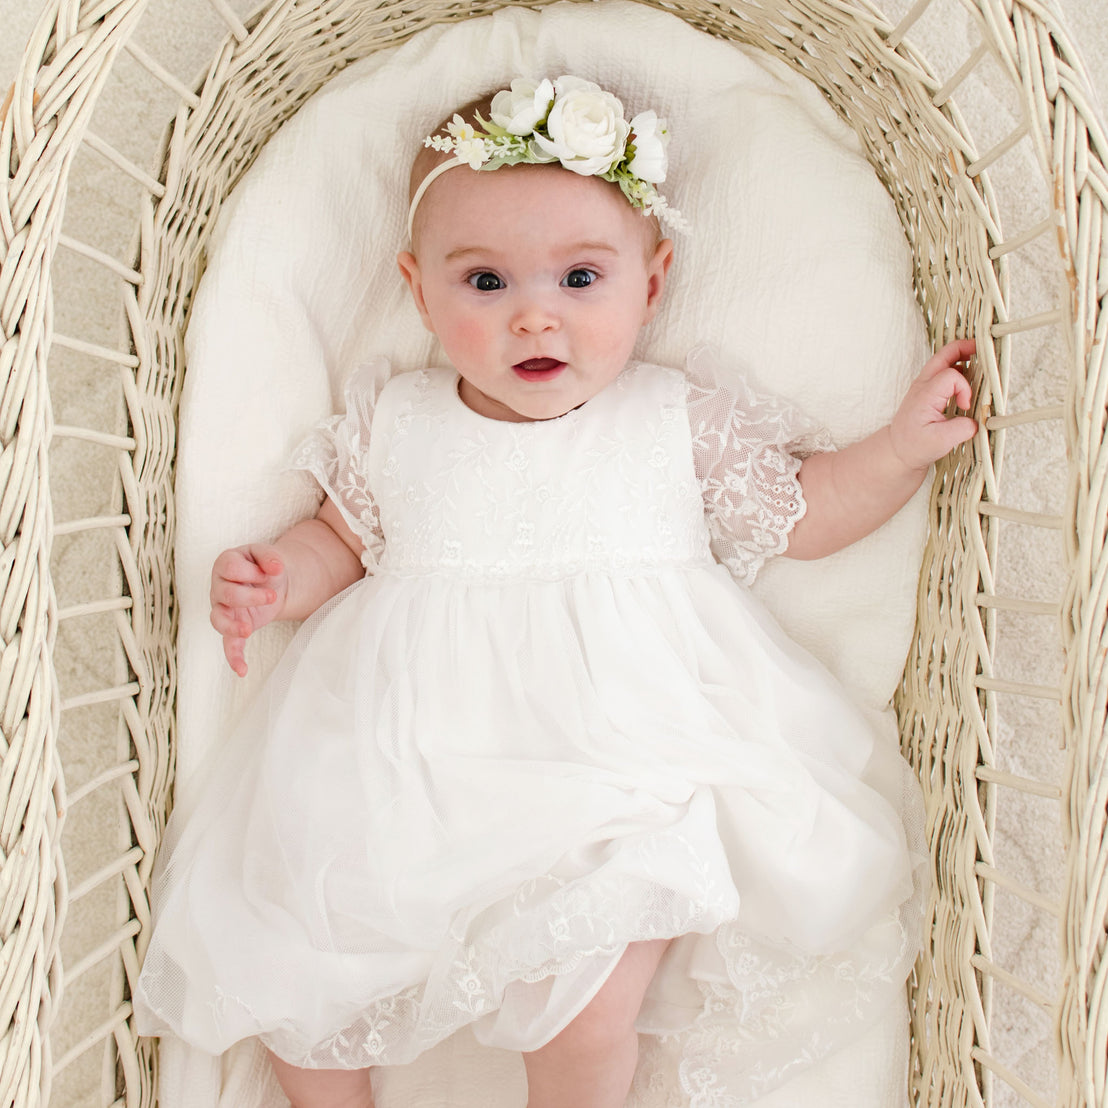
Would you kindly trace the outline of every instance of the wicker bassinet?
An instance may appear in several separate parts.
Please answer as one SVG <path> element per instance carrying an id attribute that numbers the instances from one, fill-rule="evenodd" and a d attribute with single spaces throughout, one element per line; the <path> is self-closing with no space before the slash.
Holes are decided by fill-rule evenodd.
<path id="1" fill-rule="evenodd" d="M 702 31 L 768 50 L 807 76 L 855 129 L 895 203 L 915 256 L 915 286 L 935 344 L 958 333 L 978 336 L 978 440 L 941 469 L 932 496 L 932 529 L 919 591 L 918 634 L 897 701 L 904 745 L 927 793 L 934 881 L 932 941 L 912 981 L 913 1100 L 925 1105 L 1108 1105 L 1108 1002 L 1105 997 L 1108 591 L 1105 331 L 1108 254 L 1101 237 L 1108 197 L 1107 147 L 1074 52 L 1044 2 L 1003 0 L 889 0 L 887 14 L 863 0 L 658 0 Z M 128 997 L 144 949 L 148 876 L 172 791 L 175 699 L 173 558 L 175 415 L 184 370 L 182 338 L 210 233 L 222 203 L 275 129 L 345 64 L 440 22 L 487 13 L 505 0 L 272 0 L 247 19 L 225 0 L 50 0 L 25 55 L 0 129 L 0 446 L 0 1104 L 147 1105 L 156 1101 L 156 1050 L 133 1036 Z M 1039 1014 L 1050 1057 L 1032 1073 L 1006 1048 L 1005 1027 L 1020 1004 Z M 907 42 L 931 23 L 949 40 L 968 32 L 944 78 Z M 1043 881 L 1022 872 L 1020 842 L 1061 825 L 1055 859 Z M 1003 227 L 1007 190 L 1025 185 L 1029 167 L 1039 180 L 1040 210 L 1029 222 Z M 1045 952 L 1043 969 L 1006 956 L 1003 926 L 1017 915 Z M 204 19 L 211 60 L 173 52 L 174 29 Z M 112 70 L 139 71 L 151 90 L 142 103 L 113 100 Z M 161 150 L 136 149 L 139 115 L 169 124 Z M 73 289 L 102 293 L 104 312 L 79 318 Z M 80 472 L 81 494 L 52 491 L 53 474 Z M 1039 671 L 1007 667 L 1031 641 Z M 99 412 L 92 427 L 69 421 L 79 404 Z"/>

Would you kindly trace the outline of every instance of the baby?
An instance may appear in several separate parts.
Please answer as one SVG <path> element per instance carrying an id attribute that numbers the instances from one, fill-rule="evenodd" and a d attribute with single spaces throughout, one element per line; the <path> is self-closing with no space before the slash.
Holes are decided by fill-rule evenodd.
<path id="1" fill-rule="evenodd" d="M 424 324 L 440 341 L 447 366 L 394 377 L 375 395 L 354 379 L 345 414 L 326 423 L 297 456 L 326 492 L 319 512 L 275 541 L 224 551 L 212 569 L 212 620 L 233 670 L 246 673 L 245 640 L 272 619 L 308 620 L 230 745 L 223 785 L 179 828 L 160 889 L 158 920 L 134 1004 L 145 1033 L 172 1033 L 213 1054 L 254 1035 L 267 1047 L 277 1078 L 295 1108 L 370 1107 L 372 1066 L 406 1062 L 467 1025 L 483 1042 L 523 1052 L 530 1108 L 615 1108 L 625 1103 L 637 1067 L 640 1033 L 679 1037 L 684 1092 L 713 1089 L 716 1103 L 742 1103 L 851 1037 L 901 988 L 917 949 L 915 862 L 902 825 L 913 778 L 825 670 L 791 642 L 741 584 L 769 554 L 816 559 L 858 540 L 888 519 L 919 489 L 931 463 L 974 434 L 976 423 L 947 409 L 970 406 L 969 340 L 948 344 L 926 364 L 886 428 L 840 451 L 797 455 L 794 414 L 744 389 L 631 360 L 637 336 L 659 309 L 675 248 L 660 228 L 684 223 L 656 189 L 666 177 L 666 122 L 645 111 L 628 120 L 618 99 L 585 80 L 520 81 L 453 116 L 414 161 L 408 249 L 397 260 Z M 744 1036 L 704 1064 L 703 1043 L 738 1020 Z"/>

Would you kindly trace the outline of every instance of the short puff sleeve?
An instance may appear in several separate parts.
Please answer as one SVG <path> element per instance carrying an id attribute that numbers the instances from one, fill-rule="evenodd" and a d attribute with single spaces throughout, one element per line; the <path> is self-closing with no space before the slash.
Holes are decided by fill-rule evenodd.
<path id="1" fill-rule="evenodd" d="M 346 408 L 345 414 L 333 416 L 319 423 L 295 450 L 289 464 L 290 469 L 308 471 L 338 508 L 345 521 L 363 543 L 362 564 L 371 572 L 377 565 L 384 547 L 379 510 L 371 488 L 369 468 L 369 440 L 376 400 L 391 371 L 387 360 L 378 359 L 359 368 L 351 375 L 344 389 Z"/>
<path id="2" fill-rule="evenodd" d="M 732 375 L 724 382 L 713 354 L 700 347 L 689 355 L 687 367 L 689 420 L 692 433 L 694 464 L 704 503 L 714 555 L 739 581 L 750 585 L 764 562 L 787 549 L 789 533 L 807 511 L 797 474 L 804 456 L 833 448 L 830 437 L 785 401 L 760 395 Z"/>

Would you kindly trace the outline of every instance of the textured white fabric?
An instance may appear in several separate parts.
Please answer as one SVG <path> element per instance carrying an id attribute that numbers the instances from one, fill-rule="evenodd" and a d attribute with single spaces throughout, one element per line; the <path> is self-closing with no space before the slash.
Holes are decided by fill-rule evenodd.
<path id="1" fill-rule="evenodd" d="M 382 354 L 401 371 L 433 363 L 436 351 L 408 300 L 392 261 L 402 244 L 408 164 L 419 140 L 450 108 L 519 74 L 574 72 L 617 90 L 631 112 L 649 106 L 669 117 L 673 137 L 667 195 L 692 220 L 693 234 L 681 239 L 662 312 L 642 340 L 641 354 L 679 365 L 692 345 L 706 341 L 756 387 L 790 398 L 845 443 L 884 421 L 927 351 L 911 288 L 909 254 L 892 207 L 849 132 L 808 84 L 763 56 L 750 56 L 653 9 L 619 2 L 497 12 L 496 16 L 428 30 L 401 47 L 349 67 L 272 139 L 223 212 L 189 330 L 179 458 L 177 578 L 181 602 L 179 796 L 186 801 L 206 751 L 238 714 L 289 639 L 289 628 L 272 627 L 250 644 L 251 676 L 243 683 L 230 676 L 206 619 L 210 562 L 225 545 L 274 534 L 315 506 L 315 489 L 281 473 L 290 451 L 311 425 L 341 406 L 342 381 L 355 364 Z M 882 710 L 895 686 L 912 625 L 917 559 L 924 522 L 922 496 L 878 534 L 822 563 L 772 562 L 754 587 L 792 636 L 815 652 L 873 711 Z M 246 1105 L 250 1060 L 227 1058 L 228 1103 Z M 215 1093 L 196 1078 L 186 1082 L 192 1104 L 215 1104 Z M 162 1095 L 168 1106 L 185 1093 L 168 1081 Z M 860 1085 L 855 1104 L 869 1104 Z"/>

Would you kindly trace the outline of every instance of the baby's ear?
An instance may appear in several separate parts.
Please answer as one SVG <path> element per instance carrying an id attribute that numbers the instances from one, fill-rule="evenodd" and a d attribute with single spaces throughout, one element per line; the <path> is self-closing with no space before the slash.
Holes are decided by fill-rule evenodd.
<path id="1" fill-rule="evenodd" d="M 647 288 L 647 298 L 643 321 L 644 325 L 653 319 L 660 305 L 668 271 L 673 260 L 674 243 L 671 239 L 666 238 L 659 242 L 647 264 L 648 281 Z"/>
<path id="2" fill-rule="evenodd" d="M 421 275 L 418 261 L 411 252 L 403 251 L 398 254 L 397 261 L 400 271 L 410 291 L 415 305 L 427 330 L 434 334 L 434 329 L 432 325 L 423 294 Z"/>

